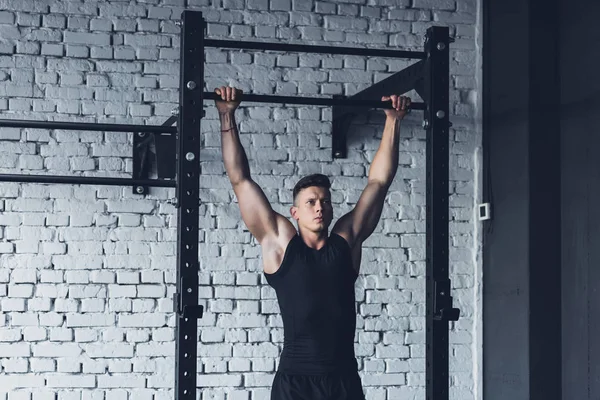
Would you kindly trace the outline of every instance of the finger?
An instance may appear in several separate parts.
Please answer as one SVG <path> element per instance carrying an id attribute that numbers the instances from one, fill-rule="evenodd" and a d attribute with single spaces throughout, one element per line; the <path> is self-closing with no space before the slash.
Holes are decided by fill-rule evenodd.
<path id="1" fill-rule="evenodd" d="M 235 101 L 235 98 L 236 100 L 238 90 L 236 88 L 232 88 L 231 100 L 234 101 Z"/>
<path id="2" fill-rule="evenodd" d="M 221 95 L 221 91 L 220 88 L 215 88 L 214 91 L 219 97 Z"/>
<path id="3" fill-rule="evenodd" d="M 381 102 L 382 101 L 390 101 L 390 97 L 388 96 L 382 96 Z"/>
<path id="4" fill-rule="evenodd" d="M 402 96 L 401 99 L 401 110 L 406 110 L 406 97 Z"/>
<path id="5" fill-rule="evenodd" d="M 396 95 L 391 95 L 393 96 L 389 96 L 391 97 L 392 105 L 393 109 L 397 109 L 397 103 L 398 99 Z"/>
<path id="6" fill-rule="evenodd" d="M 227 89 L 227 101 L 231 101 L 232 100 L 232 96 L 233 88 L 228 86 Z"/>
<path id="7" fill-rule="evenodd" d="M 407 97 L 406 107 L 407 109 L 407 113 L 410 113 L 411 111 L 411 107 L 412 101 L 410 97 Z"/>
<path id="8" fill-rule="evenodd" d="M 222 100 L 226 100 L 226 89 L 223 85 L 220 89 L 221 96 Z"/>

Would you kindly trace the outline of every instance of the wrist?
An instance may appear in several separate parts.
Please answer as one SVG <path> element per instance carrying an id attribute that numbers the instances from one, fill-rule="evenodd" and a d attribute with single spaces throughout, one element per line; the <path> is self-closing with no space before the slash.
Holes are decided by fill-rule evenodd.
<path id="1" fill-rule="evenodd" d="M 234 120 L 235 122 L 235 116 L 233 112 L 219 112 L 219 117 L 221 124 L 228 124 L 233 122 Z"/>
<path id="2" fill-rule="evenodd" d="M 219 116 L 221 125 L 221 132 L 223 133 L 231 131 L 236 127 L 235 117 L 234 116 L 233 111 L 229 112 L 225 112 L 223 113 L 219 112 Z"/>

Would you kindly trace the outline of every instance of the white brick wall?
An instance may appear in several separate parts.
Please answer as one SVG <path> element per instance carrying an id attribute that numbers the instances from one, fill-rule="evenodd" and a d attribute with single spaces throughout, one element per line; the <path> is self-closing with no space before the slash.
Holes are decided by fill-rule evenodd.
<path id="1" fill-rule="evenodd" d="M 448 25 L 457 39 L 451 48 L 451 226 L 451 268 L 456 306 L 462 309 L 462 320 L 451 325 L 451 399 L 479 399 L 479 245 L 473 205 L 478 198 L 479 99 L 478 1 L 474 0 L 145 0 L 133 1 L 0 0 L 0 118 L 162 124 L 178 102 L 179 28 L 174 24 L 185 8 L 204 11 L 210 37 L 333 45 L 367 45 L 377 48 L 421 49 L 426 28 L 433 24 Z M 0 400 L 160 400 L 173 398 L 174 330 L 171 296 L 175 289 L 176 209 L 166 201 L 175 195 L 172 189 L 154 189 L 144 198 L 131 194 L 131 188 L 0 183 Z M 243 224 L 222 165 L 217 119 L 210 105 L 203 126 L 200 256 L 200 301 L 207 309 L 200 323 L 199 382 L 203 399 L 242 400 L 268 399 L 284 334 L 275 295 L 261 274 L 260 251 Z M 403 125 L 400 166 L 378 229 L 365 244 L 361 275 L 355 288 L 360 311 L 355 348 L 368 400 L 425 399 L 424 290 L 425 145 L 420 112 L 414 112 Z M 349 158 L 331 161 L 331 110 L 326 108 L 244 104 L 237 114 L 255 180 L 261 184 L 276 210 L 287 216 L 292 188 L 301 175 L 319 171 L 332 176 L 336 217 L 350 210 L 360 194 L 382 130 L 382 111 L 356 118 L 349 134 Z M 207 49 L 205 71 L 207 90 L 227 83 L 255 93 L 298 95 L 352 94 L 409 65 L 411 61 L 361 57 L 247 52 Z M 132 171 L 131 134 L 0 128 L 0 172 L 128 177 Z"/>

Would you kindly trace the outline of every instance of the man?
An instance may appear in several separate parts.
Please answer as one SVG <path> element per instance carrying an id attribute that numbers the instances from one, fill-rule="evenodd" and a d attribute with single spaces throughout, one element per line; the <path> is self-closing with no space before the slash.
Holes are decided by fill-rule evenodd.
<path id="1" fill-rule="evenodd" d="M 265 278 L 276 292 L 284 326 L 284 345 L 271 391 L 271 400 L 352 400 L 365 399 L 354 351 L 354 340 L 356 325 L 356 310 L 354 285 L 359 273 L 362 243 L 371 235 L 378 223 L 388 189 L 397 171 L 399 144 L 399 123 L 404 117 L 411 102 L 408 97 L 384 96 L 381 101 L 391 101 L 394 109 L 385 109 L 386 121 L 380 145 L 371 165 L 367 184 L 354 209 L 336 222 L 329 237 L 328 230 L 333 218 L 329 179 L 319 173 L 302 178 L 293 189 L 293 205 L 290 209 L 291 216 L 297 222 L 298 231 L 288 219 L 273 210 L 260 187 L 251 179 L 247 157 L 240 141 L 234 113 L 240 102 L 242 91 L 231 87 L 222 87 L 214 90 L 221 99 L 215 101 L 221 124 L 222 150 L 225 167 L 238 201 L 243 221 L 261 246 Z"/>

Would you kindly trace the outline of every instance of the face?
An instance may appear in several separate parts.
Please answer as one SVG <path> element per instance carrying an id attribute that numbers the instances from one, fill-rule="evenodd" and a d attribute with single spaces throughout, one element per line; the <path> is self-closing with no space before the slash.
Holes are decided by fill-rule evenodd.
<path id="1" fill-rule="evenodd" d="M 319 232 L 327 229 L 333 218 L 333 211 L 331 201 L 331 196 L 329 190 L 321 187 L 312 186 L 303 189 L 299 192 L 296 198 L 295 205 L 291 207 L 290 211 L 293 218 L 298 222 L 298 226 L 313 232 Z"/>

